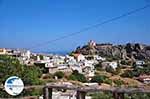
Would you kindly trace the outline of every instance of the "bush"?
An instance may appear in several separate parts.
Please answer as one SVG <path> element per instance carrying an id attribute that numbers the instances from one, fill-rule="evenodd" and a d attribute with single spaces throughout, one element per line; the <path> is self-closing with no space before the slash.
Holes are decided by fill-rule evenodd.
<path id="1" fill-rule="evenodd" d="M 56 72 L 55 72 L 53 76 L 55 77 L 55 76 L 59 77 L 57 78 L 60 79 L 64 77 L 64 73 L 60 71 Z"/>
<path id="2" fill-rule="evenodd" d="M 115 70 L 110 66 L 108 67 L 106 67 L 106 72 L 113 73 Z"/>
<path id="3" fill-rule="evenodd" d="M 94 66 L 97 71 L 103 71 L 102 67 L 101 62 L 99 63 Z"/>
<path id="4" fill-rule="evenodd" d="M 120 86 L 124 84 L 124 82 L 122 80 L 118 79 L 119 80 L 115 80 L 114 83 L 118 86 Z"/>
<path id="5" fill-rule="evenodd" d="M 124 73 L 119 76 L 123 77 L 129 77 L 130 78 L 137 77 L 141 74 L 143 74 L 142 70 L 140 69 L 134 69 L 136 70 L 131 70 L 133 71 L 129 70 L 125 71 Z M 145 69 L 145 71 L 146 71 L 146 70 Z"/>
<path id="6" fill-rule="evenodd" d="M 124 60 L 123 59 L 120 63 L 123 65 L 131 65 L 131 62 Z"/>
<path id="7" fill-rule="evenodd" d="M 99 83 L 99 84 L 104 82 L 107 78 L 108 77 L 101 75 L 97 75 L 99 76 L 94 76 L 91 81 L 92 82 L 94 82 Z"/>
<path id="8" fill-rule="evenodd" d="M 86 77 L 82 74 L 78 73 L 78 71 L 76 70 L 74 71 L 73 72 L 68 78 L 69 80 L 73 80 L 82 82 L 86 82 Z"/>
<path id="9" fill-rule="evenodd" d="M 41 69 L 37 67 L 33 65 L 34 66 L 28 66 L 20 64 L 18 60 L 16 60 L 18 59 L 10 56 L 4 55 L 5 56 L 0 56 L 0 60 L 3 62 L 0 62 L 0 83 L 2 84 L 3 82 L 3 85 L 5 81 L 8 77 L 16 75 L 14 76 L 16 76 L 20 77 L 23 81 L 25 85 L 36 85 L 41 84 L 41 82 L 39 78 L 40 78 L 42 74 L 40 70 Z"/>
<path id="10" fill-rule="evenodd" d="M 108 79 L 104 80 L 104 83 L 111 85 L 112 85 L 112 81 L 113 82 L 111 79 Z"/>
<path id="11" fill-rule="evenodd" d="M 101 92 L 97 93 L 91 94 L 92 99 L 114 99 L 111 93 L 108 93 Z"/>

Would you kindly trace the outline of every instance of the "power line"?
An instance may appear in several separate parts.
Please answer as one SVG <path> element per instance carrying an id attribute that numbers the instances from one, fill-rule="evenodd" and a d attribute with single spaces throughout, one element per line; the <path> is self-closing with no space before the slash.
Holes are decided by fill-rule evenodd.
<path id="1" fill-rule="evenodd" d="M 138 8 L 134 10 L 128 12 L 116 17 L 114 17 L 110 19 L 104 21 L 100 23 L 89 26 L 80 30 L 76 32 L 74 32 L 70 34 L 62 36 L 52 40 L 45 42 L 44 42 L 40 44 L 35 45 L 34 47 L 28 49 L 33 49 L 38 48 L 45 45 L 55 42 L 59 40 L 60 40 L 73 36 L 81 33 L 89 30 L 93 28 L 96 28 L 103 25 L 111 22 L 114 21 L 118 20 L 125 17 L 133 14 L 140 11 L 150 7 L 150 4 L 143 7 L 139 8 Z"/>

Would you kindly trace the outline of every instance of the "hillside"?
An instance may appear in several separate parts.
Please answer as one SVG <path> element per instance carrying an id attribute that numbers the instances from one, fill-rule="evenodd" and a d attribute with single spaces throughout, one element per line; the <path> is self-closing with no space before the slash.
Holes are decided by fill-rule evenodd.
<path id="1" fill-rule="evenodd" d="M 150 60 L 150 46 L 148 45 L 137 43 L 134 44 L 128 43 L 124 45 L 119 45 L 107 44 L 109 43 L 105 44 L 91 44 L 91 42 L 88 43 L 88 44 L 82 47 L 78 47 L 74 52 L 78 53 L 82 53 L 84 55 L 97 54 L 101 56 L 108 57 L 112 57 L 120 59 L 120 58 L 123 59 L 129 59 L 136 60 L 134 59 L 141 60 Z"/>

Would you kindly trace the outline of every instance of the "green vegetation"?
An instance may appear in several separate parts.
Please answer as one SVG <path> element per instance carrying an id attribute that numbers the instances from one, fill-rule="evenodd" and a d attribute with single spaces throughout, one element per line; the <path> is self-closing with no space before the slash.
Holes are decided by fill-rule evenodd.
<path id="1" fill-rule="evenodd" d="M 96 75 L 98 76 L 94 76 L 91 81 L 91 82 L 95 82 L 101 84 L 99 83 L 103 83 L 106 79 L 108 79 L 106 76 L 102 75 Z"/>
<path id="2" fill-rule="evenodd" d="M 123 81 L 119 79 L 118 80 L 114 80 L 114 83 L 118 86 L 120 86 L 124 84 L 124 81 Z"/>
<path id="3" fill-rule="evenodd" d="M 100 61 L 99 63 L 94 66 L 97 71 L 103 71 L 102 66 Z"/>
<path id="4" fill-rule="evenodd" d="M 70 80 L 78 81 L 82 82 L 86 82 L 86 77 L 82 74 L 81 74 L 76 70 L 74 71 L 73 72 L 68 78 Z"/>
<path id="5" fill-rule="evenodd" d="M 106 72 L 112 73 L 114 75 L 118 75 L 120 73 L 121 69 L 120 67 L 117 67 L 116 70 L 111 67 L 106 67 Z"/>
<path id="6" fill-rule="evenodd" d="M 106 79 L 105 78 L 104 83 L 111 85 L 112 85 L 113 81 L 110 79 Z"/>
<path id="7" fill-rule="evenodd" d="M 112 93 L 108 93 L 107 91 L 107 93 L 101 92 L 97 93 L 99 92 L 89 95 L 93 98 L 91 99 L 114 99 Z M 150 99 L 150 94 L 147 94 L 139 93 L 138 94 L 134 94 L 128 95 L 126 93 L 124 99 Z"/>
<path id="8" fill-rule="evenodd" d="M 137 93 L 139 94 L 134 94 L 130 96 L 125 97 L 125 99 L 150 99 L 150 94 L 148 93 L 149 94 L 143 93 Z"/>
<path id="9" fill-rule="evenodd" d="M 28 66 L 20 64 L 18 60 L 16 58 L 9 56 L 0 56 L 0 84 L 4 85 L 6 79 L 11 76 L 16 76 L 20 77 L 23 81 L 26 87 L 26 85 L 38 85 L 43 83 L 40 79 L 40 78 L 42 74 L 39 68 L 35 66 Z M 37 95 L 42 91 L 35 89 L 37 90 L 32 91 L 28 92 L 30 91 L 24 91 L 20 96 L 36 95 Z M 13 97 L 13 96 L 8 95 L 4 90 L 0 90 L 0 97 L 6 97 L 4 98 Z M 18 95 L 17 97 L 19 97 Z"/>
<path id="10" fill-rule="evenodd" d="M 111 61 L 110 62 L 115 60 L 119 60 L 121 58 L 117 56 L 105 56 L 107 61 Z"/>
<path id="11" fill-rule="evenodd" d="M 131 62 L 130 61 L 122 60 L 120 63 L 123 65 L 127 65 L 131 66 Z"/>
<path id="12" fill-rule="evenodd" d="M 112 85 L 113 81 L 107 77 L 103 75 L 97 75 L 93 77 L 91 81 L 91 82 L 95 82 L 101 84 L 101 83 L 105 83 L 111 85 Z"/>
<path id="13" fill-rule="evenodd" d="M 23 91 L 20 95 L 16 96 L 12 96 L 8 94 L 7 94 L 5 90 L 1 90 L 0 88 L 0 98 L 3 98 L 1 97 L 6 98 L 13 98 L 22 99 L 22 97 L 29 96 L 41 96 L 43 93 L 43 89 L 32 88 L 30 89 L 23 90 Z"/>
<path id="14" fill-rule="evenodd" d="M 57 79 L 60 79 L 64 77 L 64 73 L 60 71 L 56 72 L 55 72 L 53 76 L 55 77 L 55 76 L 59 78 Z"/>
<path id="15" fill-rule="evenodd" d="M 24 82 L 25 85 L 38 85 L 42 83 L 39 79 L 40 78 L 42 74 L 39 68 L 35 66 L 28 66 L 28 67 L 19 63 L 19 62 L 16 58 L 9 56 L 0 56 L 0 83 L 3 84 L 4 84 L 5 81 L 8 77 L 13 76 L 17 76 L 21 78 Z"/>
<path id="16" fill-rule="evenodd" d="M 43 55 L 39 55 L 41 61 L 42 60 L 44 59 Z"/>
<path id="17" fill-rule="evenodd" d="M 148 66 L 141 68 L 134 68 L 134 70 L 128 70 L 124 72 L 121 76 L 124 77 L 129 77 L 130 78 L 137 77 L 141 74 L 145 74 L 149 75 L 150 73 L 150 66 L 148 64 Z"/>
<path id="18" fill-rule="evenodd" d="M 100 93 L 96 93 L 89 95 L 92 96 L 92 99 L 114 99 L 111 93 L 110 93 L 98 92 Z"/>

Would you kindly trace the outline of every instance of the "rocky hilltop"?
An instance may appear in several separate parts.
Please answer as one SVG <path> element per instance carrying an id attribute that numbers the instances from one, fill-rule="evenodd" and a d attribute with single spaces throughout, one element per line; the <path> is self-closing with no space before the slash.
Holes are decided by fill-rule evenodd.
<path id="1" fill-rule="evenodd" d="M 90 55 L 97 54 L 101 56 L 110 57 L 114 57 L 124 59 L 143 60 L 150 60 L 150 46 L 145 44 L 135 43 L 136 44 L 128 43 L 124 45 L 115 45 L 107 43 L 103 44 L 98 44 L 93 41 L 90 41 L 88 44 L 82 47 L 79 47 L 73 52 L 78 53 L 82 53 L 84 55 Z"/>

